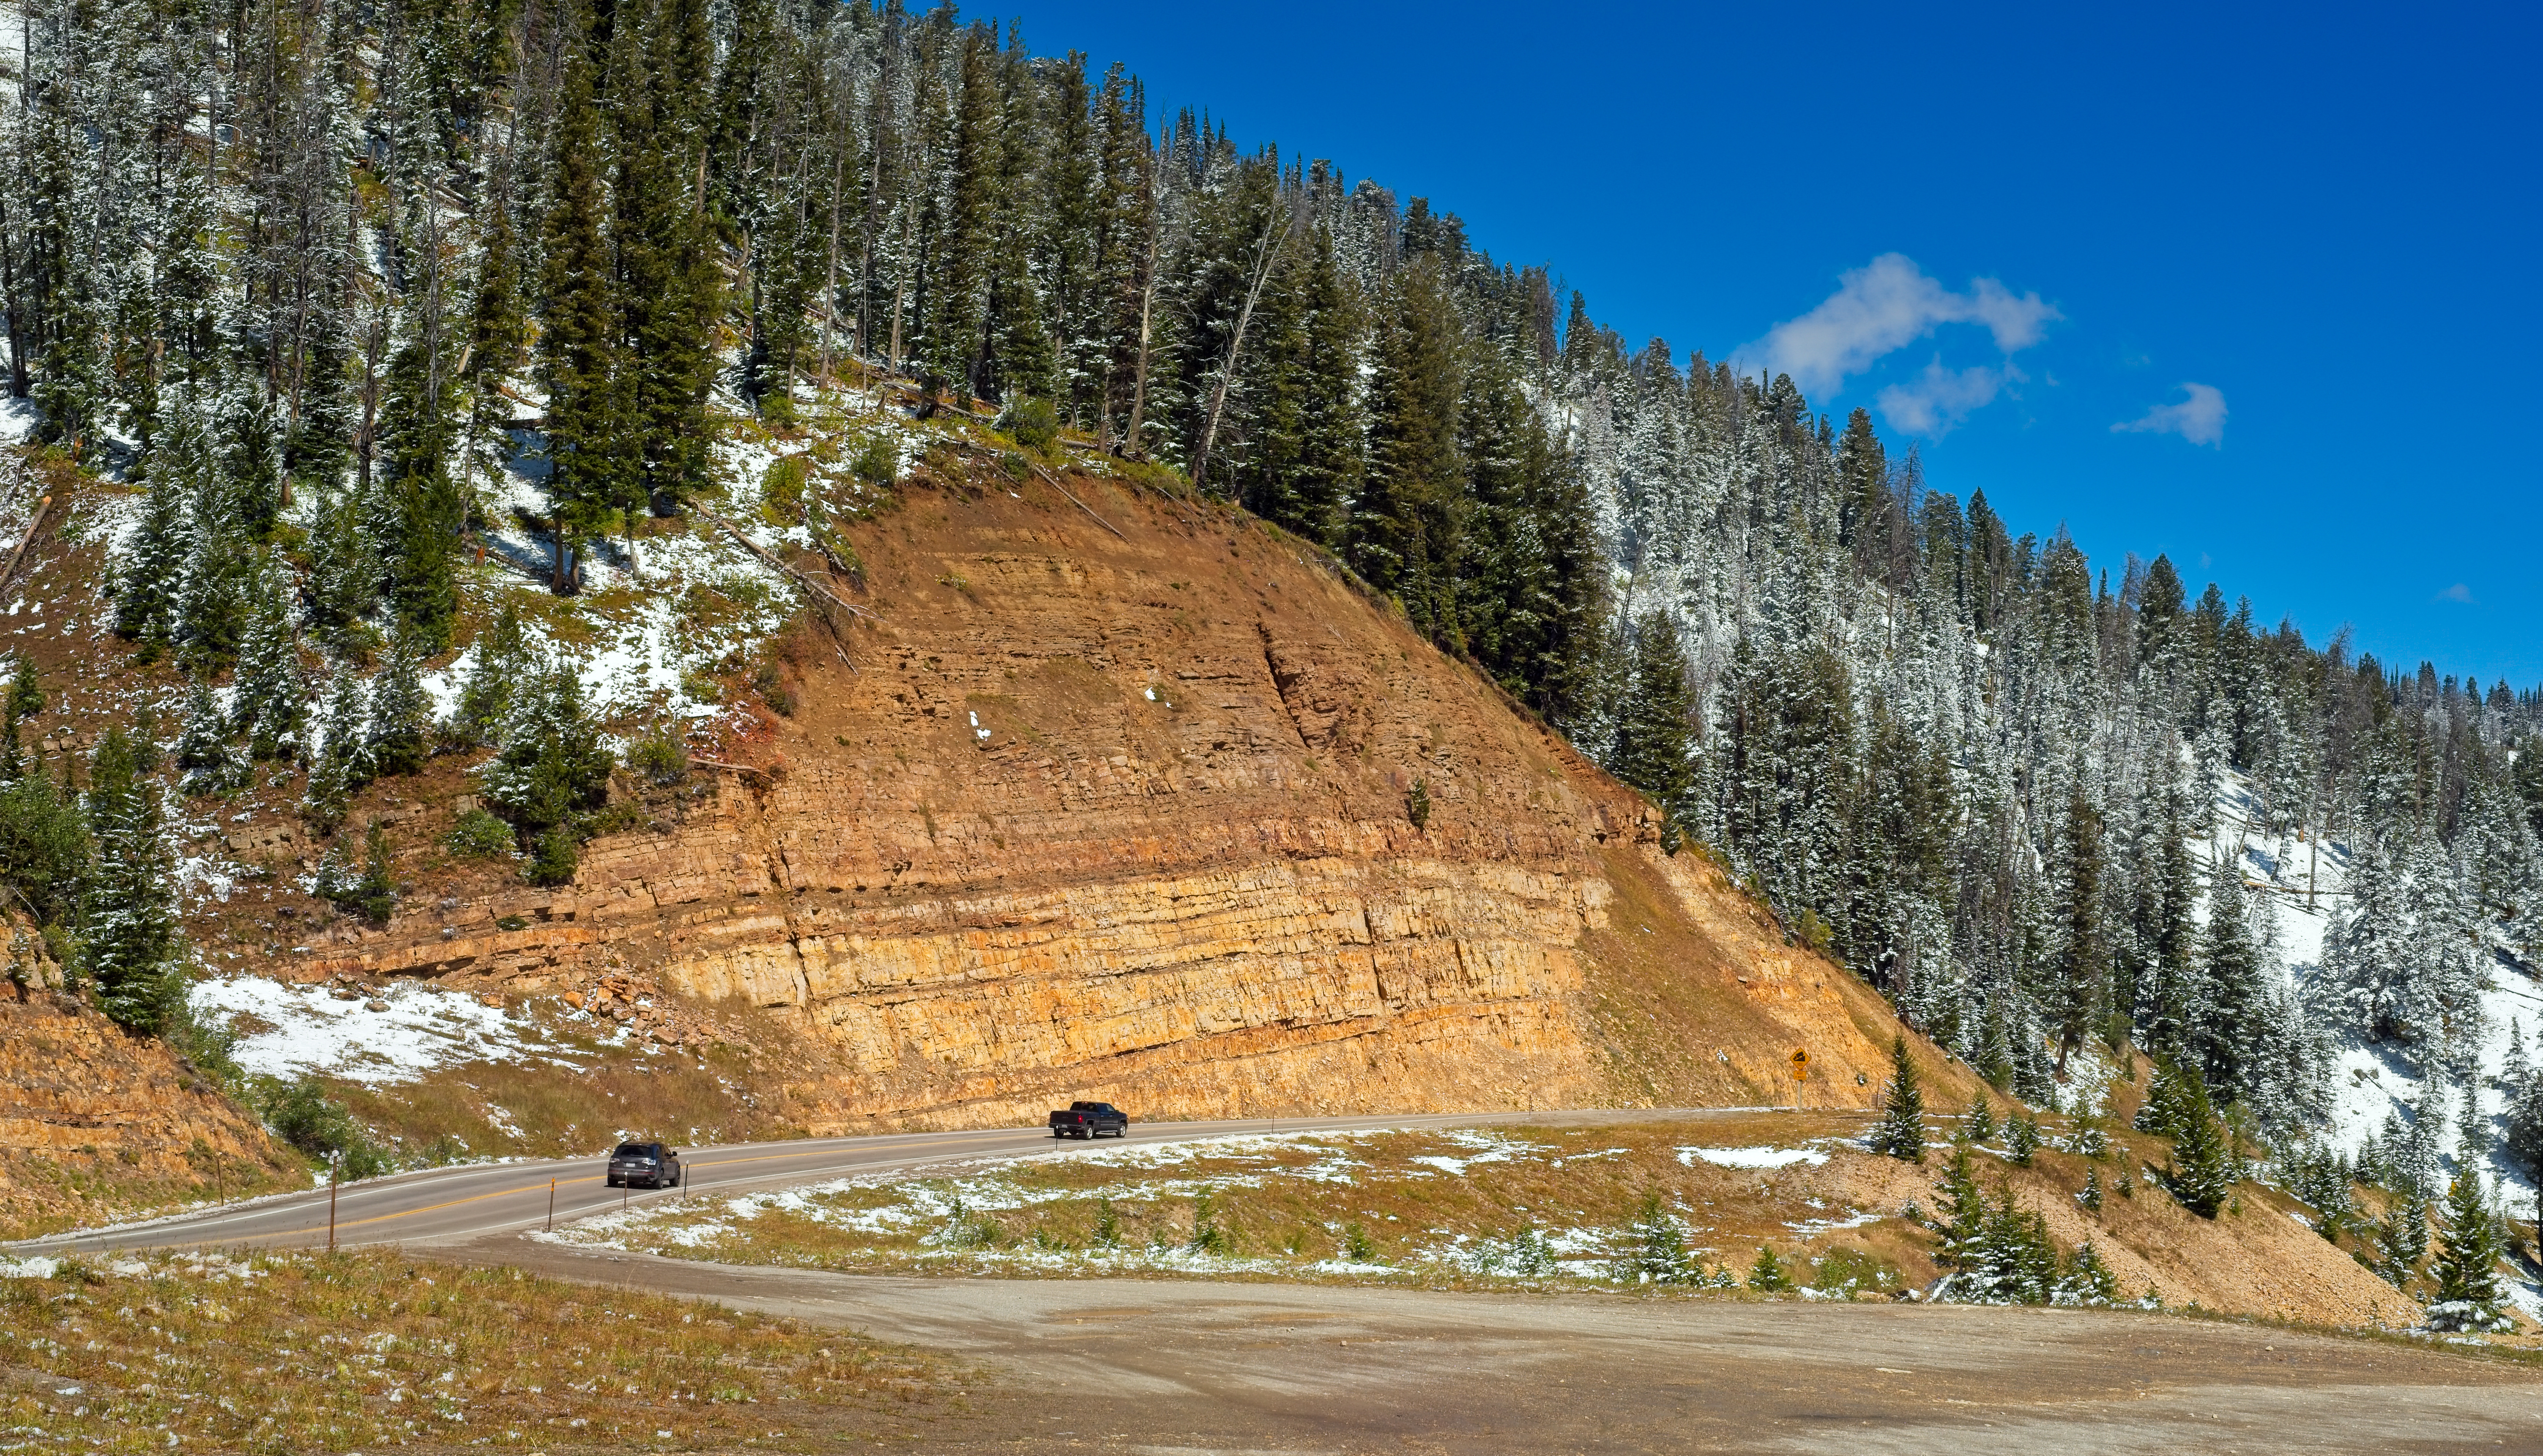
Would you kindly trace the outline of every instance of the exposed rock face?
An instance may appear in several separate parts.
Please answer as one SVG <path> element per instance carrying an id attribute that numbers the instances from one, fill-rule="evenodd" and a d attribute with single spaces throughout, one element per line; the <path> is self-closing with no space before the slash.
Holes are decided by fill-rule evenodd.
<path id="1" fill-rule="evenodd" d="M 579 984 L 607 965 L 712 1002 L 745 1001 L 789 1020 L 830 1052 L 834 1073 L 794 1091 L 812 1128 L 1030 1118 L 1070 1096 L 1106 1097 L 1153 1116 L 1786 1099 L 1784 1057 L 1807 1041 L 1828 1103 L 1869 1101 L 1888 1031 L 1876 997 L 1814 958 L 1791 952 L 1709 868 L 1659 856 L 1651 810 L 1292 543 L 1251 522 L 1080 480 L 1072 487 L 1127 534 L 1117 540 L 1040 486 L 964 497 L 926 490 L 857 534 L 873 612 L 844 639 L 852 671 L 822 642 L 794 717 L 719 753 L 767 770 L 732 774 L 665 833 L 595 840 L 568 892 L 500 887 L 293 966 L 295 974 L 459 973 L 532 990 Z"/>
<path id="2" fill-rule="evenodd" d="M 223 1188 L 233 1193 L 258 1190 L 282 1167 L 265 1134 L 215 1088 L 189 1070 L 162 1042 L 128 1035 L 69 993 L 0 986 L 0 1234 L 22 1233 L 98 1214 L 123 1201 L 149 1202 L 185 1189 Z"/>

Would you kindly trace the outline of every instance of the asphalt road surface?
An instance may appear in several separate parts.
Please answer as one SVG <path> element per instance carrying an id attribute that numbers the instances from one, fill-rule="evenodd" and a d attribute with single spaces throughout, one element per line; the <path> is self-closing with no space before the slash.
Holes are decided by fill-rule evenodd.
<path id="1" fill-rule="evenodd" d="M 18 1255 L 193 1246 L 290 1248 L 325 1247 L 332 1229 L 338 1246 L 437 1244 L 540 1227 L 552 1217 L 559 1224 L 622 1205 L 816 1181 L 853 1174 L 977 1157 L 1113 1145 L 1113 1140 L 1055 1140 L 1042 1128 L 1005 1128 L 750 1143 L 680 1149 L 687 1185 L 684 1188 L 623 1190 L 606 1188 L 606 1155 L 426 1170 L 341 1186 L 268 1197 L 132 1224 L 0 1247 Z M 1595 1111 L 1132 1123 L 1126 1142 L 1163 1142 L 1239 1133 L 1469 1125 L 1497 1121 L 1559 1123 L 1703 1118 L 1722 1111 L 1631 1110 Z"/>

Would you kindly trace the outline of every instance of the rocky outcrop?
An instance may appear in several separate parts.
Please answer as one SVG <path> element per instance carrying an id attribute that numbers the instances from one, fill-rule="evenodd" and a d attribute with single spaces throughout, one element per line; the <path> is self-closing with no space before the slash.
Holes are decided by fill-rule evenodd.
<path id="1" fill-rule="evenodd" d="M 713 786 L 663 805 L 663 830 L 593 841 L 569 890 L 492 884 L 290 964 L 294 976 L 447 974 L 526 992 L 578 990 L 614 975 L 780 1018 L 826 1054 L 793 1099 L 813 1129 L 1035 1117 L 1052 1100 L 1099 1095 L 1159 1116 L 1783 1099 L 1788 1051 L 1810 1045 L 1829 1101 L 1866 1101 L 1888 1033 L 1877 997 L 1784 941 L 1709 869 L 1659 855 L 1652 811 L 1303 547 L 1249 519 L 1080 479 L 1071 486 L 1124 533 L 1110 535 L 1045 488 L 919 492 L 859 534 L 867 618 L 805 657 L 796 715 L 714 750 Z"/>
<path id="2" fill-rule="evenodd" d="M 258 1191 L 271 1184 L 285 1165 L 265 1134 L 211 1084 L 196 1074 L 161 1041 L 129 1035 L 67 991 L 0 987 L 0 1238 L 98 1219 L 194 1193 Z"/>

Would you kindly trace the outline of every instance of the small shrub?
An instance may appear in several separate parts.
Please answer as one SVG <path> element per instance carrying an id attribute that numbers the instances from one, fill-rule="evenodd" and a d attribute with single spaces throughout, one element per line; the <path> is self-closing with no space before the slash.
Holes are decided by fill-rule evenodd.
<path id="1" fill-rule="evenodd" d="M 482 808 L 474 808 L 461 815 L 443 842 L 450 853 L 461 858 L 509 858 L 516 852 L 512 828 L 501 819 Z"/>
<path id="2" fill-rule="evenodd" d="M 877 486 L 887 486 L 893 483 L 898 473 L 897 452 L 886 438 L 875 437 L 861 444 L 849 461 L 850 470 L 860 479 Z"/>
<path id="3" fill-rule="evenodd" d="M 1895 1290 L 1901 1282 L 1897 1266 L 1864 1250 L 1851 1247 L 1837 1247 L 1820 1259 L 1813 1273 L 1811 1287 L 1830 1294 L 1849 1294 L 1862 1290 L 1885 1292 Z"/>
<path id="4" fill-rule="evenodd" d="M 770 708 L 782 717 L 792 718 L 798 705 L 797 695 L 786 682 L 780 669 L 773 663 L 763 663 L 755 669 L 752 679 L 752 688 Z"/>
<path id="5" fill-rule="evenodd" d="M 652 829 L 652 821 L 643 805 L 633 800 L 624 800 L 582 816 L 577 823 L 578 837 L 584 839 L 610 834 L 632 832 Z"/>
<path id="6" fill-rule="evenodd" d="M 1432 803 L 1426 778 L 1417 778 L 1407 797 L 1407 807 L 1408 817 L 1418 831 L 1425 831 L 1432 809 Z"/>
<path id="7" fill-rule="evenodd" d="M 765 473 L 762 485 L 762 517 L 768 524 L 781 527 L 796 524 L 803 515 L 806 485 L 809 477 L 809 462 L 802 455 L 788 455 L 772 461 Z"/>
<path id="8" fill-rule="evenodd" d="M 1748 1287 L 1761 1292 L 1789 1292 L 1794 1286 L 1790 1273 L 1771 1248 L 1761 1247 L 1747 1281 Z"/>
<path id="9" fill-rule="evenodd" d="M 368 1138 L 347 1110 L 315 1083 L 306 1080 L 284 1083 L 267 1080 L 258 1099 L 265 1121 L 276 1136 L 318 1161 L 336 1160 L 337 1174 L 342 1181 L 355 1181 L 394 1171 L 388 1155 Z"/>
<path id="10" fill-rule="evenodd" d="M 530 861 L 523 869 L 524 878 L 534 885 L 552 887 L 571 883 L 578 867 L 578 846 L 573 834 L 562 825 L 545 831 L 535 840 Z"/>
<path id="11" fill-rule="evenodd" d="M 1214 1199 L 1209 1188 L 1204 1188 L 1196 1193 L 1194 1202 L 1194 1231 L 1189 1247 L 1194 1253 L 1215 1254 L 1225 1251 L 1227 1237 L 1216 1221 Z"/>
<path id="12" fill-rule="evenodd" d="M 1019 397 L 1011 403 L 1002 421 L 1003 428 L 1020 444 L 1037 451 L 1047 449 L 1058 437 L 1059 421 L 1056 410 L 1050 401 L 1032 397 Z"/>
<path id="13" fill-rule="evenodd" d="M 1352 1221 L 1346 1224 L 1341 1249 L 1345 1260 L 1357 1264 L 1374 1264 L 1380 1262 L 1378 1252 L 1360 1222 Z"/>
<path id="14" fill-rule="evenodd" d="M 1100 1198 L 1092 1239 L 1094 1246 L 1107 1249 L 1117 1249 L 1122 1241 L 1118 1216 L 1110 1197 Z"/>
<path id="15" fill-rule="evenodd" d="M 690 771 L 689 759 L 681 738 L 665 724 L 643 735 L 630 745 L 625 756 L 628 767 L 655 786 L 667 787 L 684 780 Z"/>

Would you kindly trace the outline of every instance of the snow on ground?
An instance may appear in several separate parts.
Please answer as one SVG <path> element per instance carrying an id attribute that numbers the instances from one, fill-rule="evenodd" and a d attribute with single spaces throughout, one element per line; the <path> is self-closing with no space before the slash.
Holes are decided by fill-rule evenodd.
<path id="1" fill-rule="evenodd" d="M 249 1073 L 290 1078 L 319 1073 L 371 1086 L 412 1080 L 439 1068 L 467 1062 L 542 1060 L 571 1068 L 582 1065 L 568 1048 L 552 1043 L 534 1024 L 479 1002 L 474 996 L 403 980 L 367 999 L 339 1000 L 326 987 L 297 985 L 248 975 L 196 982 L 189 998 L 195 1013 L 210 1023 L 236 1025 L 244 1034 L 232 1054 Z M 374 999 L 387 1009 L 369 1010 Z"/>
<path id="2" fill-rule="evenodd" d="M 1826 1153 L 1810 1148 L 1744 1147 L 1736 1148 L 1682 1147 L 1675 1149 L 1680 1163 L 1690 1167 L 1697 1160 L 1720 1167 L 1752 1170 L 1779 1169 L 1799 1163 L 1823 1164 L 1827 1161 Z"/>
<path id="3" fill-rule="evenodd" d="M 2338 840 L 2312 842 L 2259 831 L 2260 802 L 2248 776 L 2232 771 L 2220 791 L 2216 806 L 2220 845 L 2240 852 L 2246 883 L 2272 908 L 2272 951 L 2289 984 L 2306 989 L 2318 978 L 2328 929 L 2346 886 L 2350 854 Z M 2520 968 L 2503 960 L 2493 965 L 2481 998 L 2489 1026 L 2478 1059 L 2482 1077 L 2478 1104 L 2493 1136 L 2487 1174 L 2515 1217 L 2535 1217 L 2537 1187 L 2498 1150 L 2506 1099 L 2495 1081 L 2504 1066 L 2511 1026 L 2520 1028 L 2529 1049 L 2543 1034 L 2543 988 Z M 2427 1085 L 2424 1069 L 2397 1046 L 2351 1038 L 2335 1049 L 2329 1140 L 2351 1155 L 2397 1113 L 2406 1125 Z M 2449 1134 L 2444 1142 L 2450 1167 L 2460 1138 L 2461 1087 L 2448 1095 Z"/>
<path id="4" fill-rule="evenodd" d="M 40 419 L 40 414 L 33 400 L 0 397 L 0 446 L 13 446 L 21 443 L 32 435 Z"/>

